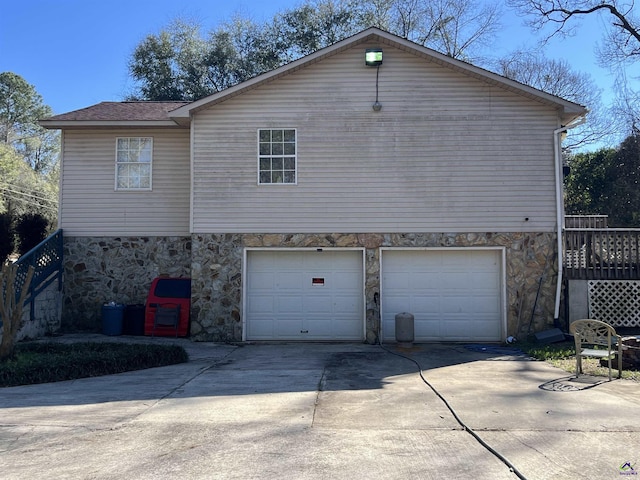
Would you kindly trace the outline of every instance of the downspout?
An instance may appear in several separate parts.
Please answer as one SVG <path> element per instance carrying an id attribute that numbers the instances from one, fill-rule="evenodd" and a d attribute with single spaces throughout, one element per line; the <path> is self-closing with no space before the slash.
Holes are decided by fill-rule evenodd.
<path id="1" fill-rule="evenodd" d="M 556 182 L 556 213 L 557 235 L 558 267 L 558 275 L 556 289 L 554 316 L 554 326 L 559 326 L 559 317 L 561 293 L 563 280 L 563 265 L 564 261 L 563 248 L 564 214 L 564 208 L 562 166 L 562 158 L 561 143 L 559 135 L 586 122 L 586 117 L 582 115 L 577 122 L 557 129 L 553 131 L 554 149 L 555 178 Z"/>

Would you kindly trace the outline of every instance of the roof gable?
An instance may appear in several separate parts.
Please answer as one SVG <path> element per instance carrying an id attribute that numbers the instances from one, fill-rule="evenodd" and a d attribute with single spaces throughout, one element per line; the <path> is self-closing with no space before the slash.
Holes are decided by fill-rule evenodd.
<path id="1" fill-rule="evenodd" d="M 178 108 L 170 113 L 171 118 L 180 123 L 188 122 L 192 114 L 200 110 L 209 108 L 228 99 L 295 72 L 339 53 L 345 50 L 366 42 L 377 42 L 382 47 L 386 45 L 406 51 L 422 58 L 426 61 L 431 62 L 491 85 L 494 85 L 537 102 L 547 105 L 558 110 L 565 125 L 587 113 L 586 107 L 547 93 L 481 68 L 445 55 L 374 27 L 372 27 L 357 34 L 281 67 L 253 78 L 234 86 Z"/>
<path id="2" fill-rule="evenodd" d="M 90 128 L 113 127 L 189 127 L 192 115 L 200 110 L 210 108 L 217 104 L 310 66 L 360 44 L 375 42 L 381 47 L 390 46 L 410 53 L 423 59 L 485 83 L 496 86 L 557 110 L 564 125 L 568 124 L 587 113 L 586 109 L 580 105 L 520 83 L 484 69 L 450 57 L 379 29 L 372 27 L 348 38 L 276 69 L 194 102 L 176 101 L 161 102 L 147 101 L 121 102 L 104 102 L 88 107 L 41 120 L 40 124 L 46 128 Z"/>

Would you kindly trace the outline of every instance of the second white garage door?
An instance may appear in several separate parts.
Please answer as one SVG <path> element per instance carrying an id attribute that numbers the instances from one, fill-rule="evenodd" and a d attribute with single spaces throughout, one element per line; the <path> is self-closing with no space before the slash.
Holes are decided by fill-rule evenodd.
<path id="1" fill-rule="evenodd" d="M 364 336 L 364 320 L 363 253 L 359 250 L 326 250 L 320 251 L 247 251 L 246 281 L 245 297 L 246 340 L 362 340 Z"/>
<path id="2" fill-rule="evenodd" d="M 395 314 L 403 312 L 413 313 L 415 319 L 414 328 L 416 341 L 498 341 L 502 339 L 503 311 L 502 252 L 498 250 L 439 249 L 435 250 L 383 250 L 382 255 L 382 272 L 381 297 L 383 337 L 384 341 L 395 341 Z"/>

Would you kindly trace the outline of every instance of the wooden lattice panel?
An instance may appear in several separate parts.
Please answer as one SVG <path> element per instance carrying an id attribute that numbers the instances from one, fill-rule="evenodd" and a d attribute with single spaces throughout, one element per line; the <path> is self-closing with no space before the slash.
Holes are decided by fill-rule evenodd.
<path id="1" fill-rule="evenodd" d="M 603 321 L 615 327 L 640 327 L 640 281 L 627 280 L 620 280 L 616 281 L 608 280 L 592 280 L 588 282 L 589 312 L 590 319 L 591 318 Z"/>

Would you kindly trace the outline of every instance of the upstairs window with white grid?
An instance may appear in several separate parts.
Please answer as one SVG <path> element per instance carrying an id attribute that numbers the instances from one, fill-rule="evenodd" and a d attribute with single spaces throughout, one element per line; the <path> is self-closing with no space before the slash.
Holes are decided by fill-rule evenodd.
<path id="1" fill-rule="evenodd" d="M 153 137 L 117 137 L 116 154 L 116 190 L 151 190 L 152 185 L 151 180 L 153 144 Z"/>
<path id="2" fill-rule="evenodd" d="M 296 129 L 259 129 L 258 134 L 258 184 L 297 184 L 297 154 L 296 133 Z"/>

